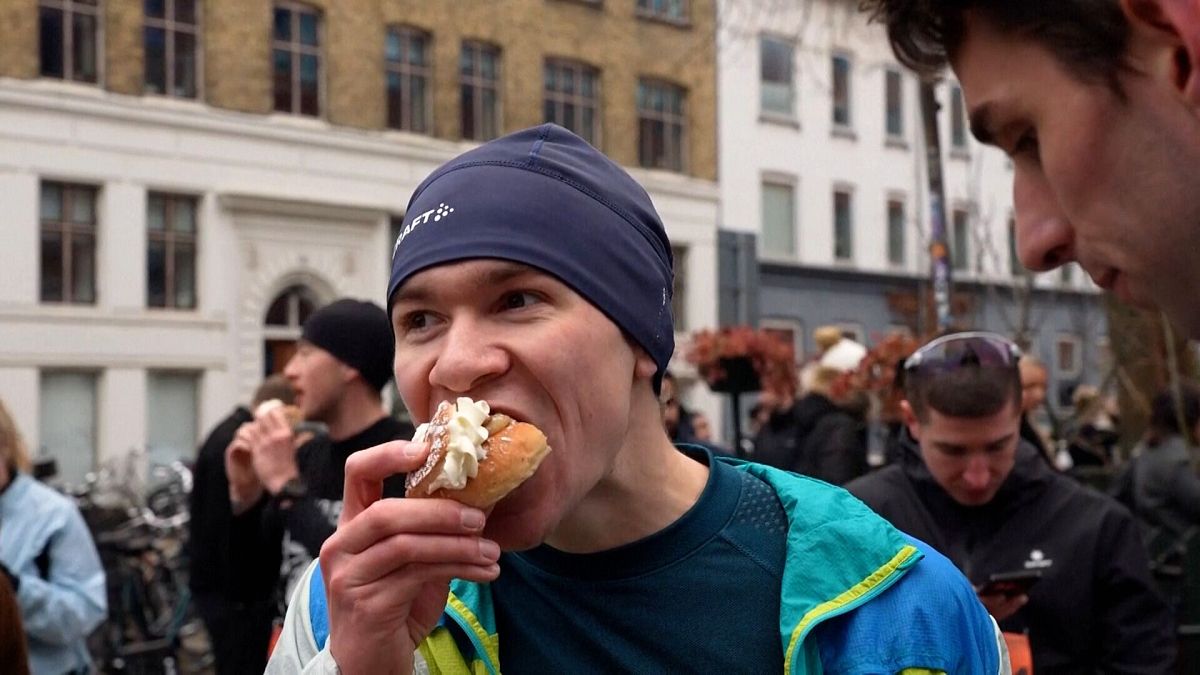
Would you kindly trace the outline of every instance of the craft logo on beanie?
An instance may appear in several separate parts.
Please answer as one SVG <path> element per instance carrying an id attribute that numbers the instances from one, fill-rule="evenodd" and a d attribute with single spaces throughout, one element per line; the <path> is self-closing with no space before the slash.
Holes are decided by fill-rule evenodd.
<path id="1" fill-rule="evenodd" d="M 434 171 L 417 189 L 408 204 L 406 222 L 394 246 L 391 274 L 387 294 L 389 311 L 396 290 L 417 272 L 438 265 L 474 258 L 502 259 L 533 266 L 560 279 L 604 313 L 650 355 L 659 367 L 654 382 L 656 392 L 675 346 L 671 305 L 673 266 L 670 242 L 647 192 L 622 168 L 578 136 L 557 125 L 545 124 L 491 141 L 461 155 Z"/>

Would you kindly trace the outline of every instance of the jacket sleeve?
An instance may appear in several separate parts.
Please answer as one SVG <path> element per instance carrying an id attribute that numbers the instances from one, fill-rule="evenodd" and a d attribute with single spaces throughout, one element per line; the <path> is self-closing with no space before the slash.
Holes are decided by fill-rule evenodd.
<path id="1" fill-rule="evenodd" d="M 81 643 L 107 616 L 105 576 L 96 547 L 79 511 L 69 501 L 61 505 L 63 518 L 62 525 L 48 540 L 49 572 L 45 580 L 36 574 L 25 574 L 20 577 L 17 597 L 25 630 L 28 635 L 44 642 L 59 645 Z"/>
<path id="2" fill-rule="evenodd" d="M 1122 507 L 1115 505 L 1104 518 L 1095 556 L 1098 577 L 1095 581 L 1097 592 L 1095 609 L 1101 632 L 1094 641 L 1104 652 L 1099 662 L 1107 664 L 1112 672 L 1170 672 L 1175 661 L 1174 622 L 1168 606 L 1157 593 L 1150 575 L 1148 559 L 1132 516 Z"/>

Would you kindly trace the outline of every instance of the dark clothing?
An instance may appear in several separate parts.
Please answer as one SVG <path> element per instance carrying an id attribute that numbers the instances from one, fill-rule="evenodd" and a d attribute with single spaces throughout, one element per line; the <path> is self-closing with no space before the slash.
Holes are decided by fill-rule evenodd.
<path id="1" fill-rule="evenodd" d="M 236 575 L 232 572 L 235 559 L 230 547 L 232 513 L 229 498 L 229 486 L 224 463 L 225 452 L 240 426 L 253 420 L 253 414 L 245 407 L 239 406 L 213 429 L 200 447 L 193 470 L 193 488 L 190 495 L 189 582 L 198 612 L 204 622 L 212 644 L 216 671 L 220 675 L 260 672 L 265 668 L 275 606 L 272 593 L 279 571 L 279 554 L 266 542 L 246 542 L 236 553 Z"/>
<path id="2" fill-rule="evenodd" d="M 846 488 L 902 530 L 929 543 L 953 561 L 978 588 L 992 573 L 1040 569 L 1043 578 L 1029 591 L 1029 603 L 1000 625 L 1006 631 L 1029 633 L 1037 675 L 1060 673 L 1170 673 L 1175 655 L 1172 618 L 1166 605 L 1153 588 L 1145 552 L 1130 512 L 1116 502 L 1052 470 L 1034 447 L 1023 443 L 1018 447 L 1015 467 L 990 503 L 976 508 L 959 505 L 935 482 L 911 439 L 906 439 L 900 462 L 851 483 Z"/>
<path id="3" fill-rule="evenodd" d="M 787 513 L 775 492 L 765 481 L 694 451 L 683 450 L 710 465 L 709 480 L 698 502 L 682 518 L 656 534 L 614 549 L 590 554 L 568 554 L 546 545 L 527 551 L 505 555 L 501 577 L 491 584 L 498 629 L 503 638 L 503 670 L 507 673 L 579 672 L 582 663 L 589 672 L 662 673 L 663 649 L 685 654 L 697 671 L 764 673 L 784 671 L 779 633 L 781 588 L 786 554 Z M 711 613 L 713 598 L 738 598 L 723 604 L 719 621 Z M 553 635 L 553 648 L 547 648 L 546 638 Z M 581 588 L 597 591 L 580 593 Z"/>
<path id="4" fill-rule="evenodd" d="M 29 662 L 25 632 L 23 627 L 15 590 L 9 581 L 10 573 L 0 574 L 0 672 L 12 675 L 29 675 Z"/>
<path id="5" fill-rule="evenodd" d="M 1101 429 L 1090 423 L 1081 426 L 1076 432 L 1071 435 L 1068 445 L 1073 467 L 1087 467 L 1106 466 L 1111 462 L 1113 449 L 1119 437 L 1116 431 L 1111 429 Z"/>
<path id="6" fill-rule="evenodd" d="M 1019 433 L 1022 440 L 1038 450 L 1041 457 L 1049 467 L 1054 468 L 1053 460 L 1054 453 L 1052 448 L 1048 447 L 1043 437 L 1036 429 L 1029 420 L 1027 414 L 1022 414 L 1021 419 L 1021 424 Z"/>
<path id="7" fill-rule="evenodd" d="M 825 396 L 817 393 L 809 393 L 787 410 L 774 412 L 759 434 L 755 444 L 754 461 L 840 485 L 867 472 L 865 428 L 855 417 Z"/>
<path id="8" fill-rule="evenodd" d="M 1191 450 L 1180 436 L 1171 436 L 1156 446 L 1147 448 L 1136 458 L 1132 475 L 1133 496 L 1136 514 L 1152 525 L 1164 528 L 1177 538 L 1190 528 L 1200 526 L 1200 481 L 1192 465 Z"/>
<path id="9" fill-rule="evenodd" d="M 412 438 L 413 427 L 389 416 L 384 417 L 354 436 L 334 442 L 326 436 L 318 436 L 298 449 L 296 460 L 301 479 L 306 487 L 306 494 L 285 505 L 267 495 L 244 513 L 232 519 L 231 548 L 235 556 L 242 550 L 257 550 L 265 545 L 273 554 L 275 574 L 265 588 L 242 588 L 239 599 L 251 601 L 274 594 L 280 579 L 286 583 L 282 596 L 285 602 L 290 598 L 291 584 L 319 553 L 321 545 L 334 532 L 341 511 L 345 477 L 345 461 L 354 452 L 394 440 Z M 384 481 L 384 497 L 404 496 L 404 476 L 399 474 Z"/>

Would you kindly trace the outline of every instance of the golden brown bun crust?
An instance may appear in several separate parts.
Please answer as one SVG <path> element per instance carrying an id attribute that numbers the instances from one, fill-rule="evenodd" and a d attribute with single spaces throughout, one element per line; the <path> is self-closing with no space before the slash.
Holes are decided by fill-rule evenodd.
<path id="1" fill-rule="evenodd" d="M 289 426 L 294 426 L 305 420 L 301 409 L 294 405 L 284 404 L 277 399 L 271 399 L 259 405 L 255 410 L 254 415 L 256 419 L 260 419 L 271 410 L 278 409 L 282 411 Z"/>
<path id="2" fill-rule="evenodd" d="M 429 494 L 427 487 L 441 473 L 446 444 L 445 439 L 430 438 L 431 446 L 430 458 L 422 469 L 410 475 L 406 491 L 406 497 L 424 497 L 449 498 L 479 509 L 489 508 L 534 474 L 541 461 L 550 450 L 545 435 L 533 425 L 521 422 L 514 422 L 488 438 L 483 444 L 487 451 L 486 458 L 479 462 L 477 476 L 469 479 L 461 491 L 442 488 Z M 431 422 L 431 429 L 436 429 L 435 434 L 448 434 L 448 429 L 437 424 L 443 416 L 441 408 Z"/>

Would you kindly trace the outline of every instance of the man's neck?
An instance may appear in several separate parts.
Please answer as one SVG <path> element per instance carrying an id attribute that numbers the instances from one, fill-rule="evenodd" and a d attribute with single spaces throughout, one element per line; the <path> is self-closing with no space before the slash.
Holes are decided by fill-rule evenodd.
<path id="1" fill-rule="evenodd" d="M 320 420 L 327 425 L 329 438 L 335 442 L 342 441 L 360 433 L 377 422 L 387 414 L 378 395 L 374 392 L 367 390 L 366 386 L 350 385 L 325 420 Z"/>
<path id="2" fill-rule="evenodd" d="M 608 475 L 598 484 L 546 540 L 547 544 L 564 551 L 582 553 L 606 550 L 639 540 L 663 529 L 676 521 L 697 502 L 707 482 L 709 468 L 684 454 L 672 445 L 656 415 L 633 423 L 634 424 Z"/>

